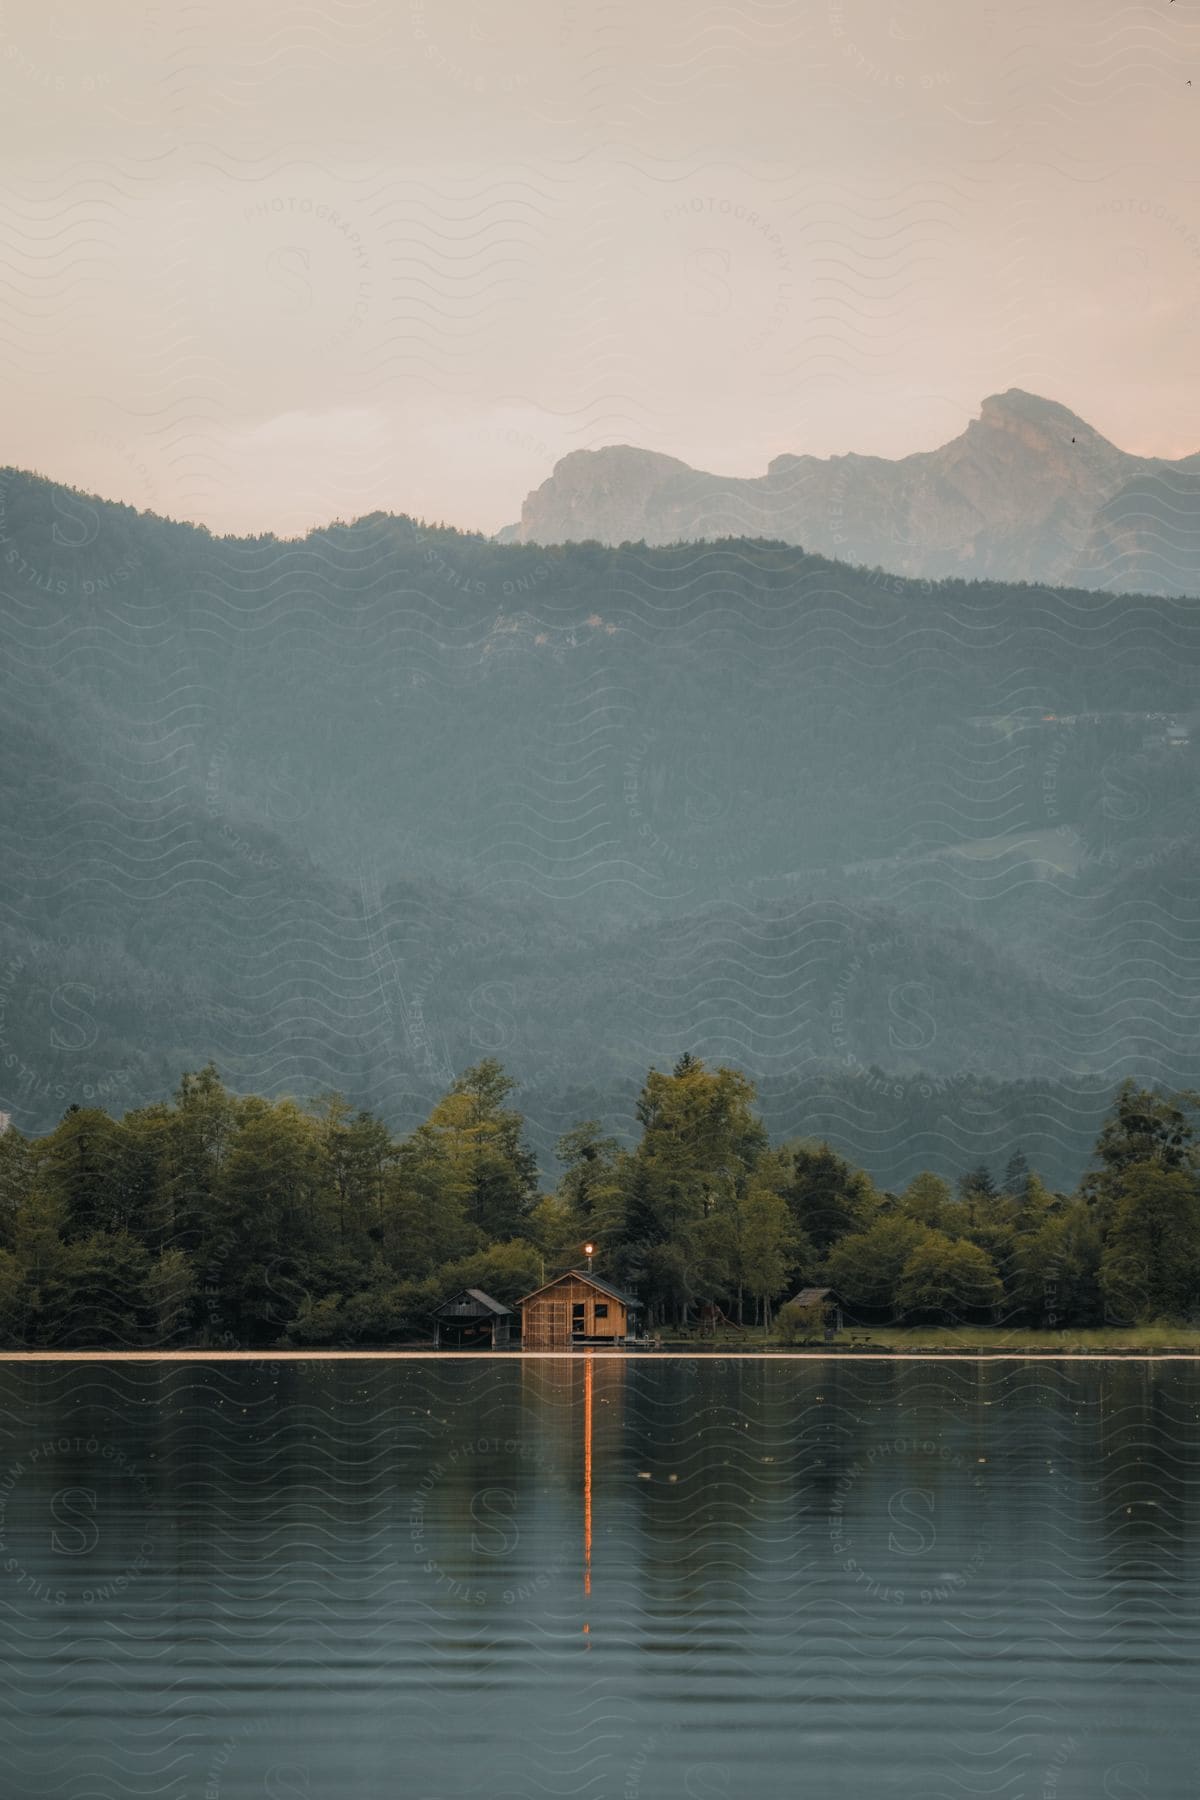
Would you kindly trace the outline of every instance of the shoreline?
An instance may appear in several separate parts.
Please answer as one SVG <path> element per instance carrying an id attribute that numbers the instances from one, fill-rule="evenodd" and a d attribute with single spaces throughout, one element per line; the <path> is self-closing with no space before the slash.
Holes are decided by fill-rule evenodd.
<path id="1" fill-rule="evenodd" d="M 663 1350 L 651 1352 L 619 1349 L 578 1351 L 346 1349 L 336 1350 L 146 1350 L 68 1350 L 0 1351 L 0 1364 L 61 1363 L 227 1363 L 250 1362 L 307 1363 L 345 1361 L 413 1361 L 436 1362 L 525 1361 L 585 1362 L 593 1358 L 636 1362 L 683 1361 L 727 1361 L 962 1362 L 1200 1362 L 1200 1351 L 1106 1350 L 1051 1351 L 1035 1350 L 827 1350 Z"/>

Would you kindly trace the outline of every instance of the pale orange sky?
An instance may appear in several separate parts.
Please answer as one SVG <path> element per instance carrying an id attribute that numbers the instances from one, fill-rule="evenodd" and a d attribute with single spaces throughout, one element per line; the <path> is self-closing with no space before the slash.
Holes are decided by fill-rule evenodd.
<path id="1" fill-rule="evenodd" d="M 383 507 L 490 530 L 518 517 L 522 498 L 567 450 L 631 441 L 724 473 L 757 474 L 780 452 L 905 454 L 957 435 L 986 394 L 1017 385 L 1066 403 L 1127 450 L 1174 455 L 1200 450 L 1200 193 L 1197 189 L 1200 1 L 976 0 L 524 0 L 498 7 L 457 0 L 204 0 L 178 8 L 167 0 L 21 1 L 0 8 L 0 337 L 6 438 L 0 460 L 221 530 L 293 530 Z"/>

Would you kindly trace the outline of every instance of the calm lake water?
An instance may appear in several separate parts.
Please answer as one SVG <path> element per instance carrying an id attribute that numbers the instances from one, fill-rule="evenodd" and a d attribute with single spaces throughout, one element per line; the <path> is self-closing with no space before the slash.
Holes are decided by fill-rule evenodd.
<path id="1" fill-rule="evenodd" d="M 0 1595 L 3 1599 L 3 1792 L 59 1800 L 530 1800 L 775 1800 L 775 1796 L 1167 1800 L 1200 1795 L 1200 1372 L 1192 1365 L 513 1360 L 466 1362 L 6 1366 L 0 1369 Z"/>

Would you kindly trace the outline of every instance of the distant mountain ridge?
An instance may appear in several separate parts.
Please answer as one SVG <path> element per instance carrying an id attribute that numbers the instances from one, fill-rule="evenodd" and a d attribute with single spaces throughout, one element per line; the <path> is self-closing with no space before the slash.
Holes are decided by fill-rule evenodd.
<path id="1" fill-rule="evenodd" d="M 1154 594 L 1200 593 L 1200 454 L 1176 460 L 1135 456 L 1118 449 L 1064 405 L 1014 388 L 988 398 L 962 434 L 939 448 L 893 460 L 876 456 L 779 455 L 758 478 L 723 477 L 694 469 L 674 457 L 629 446 L 574 451 L 559 461 L 549 479 L 526 498 L 519 527 L 508 527 L 501 539 L 543 545 L 578 541 L 668 543 L 736 537 L 772 538 L 836 559 L 922 579 L 981 578 Z"/>

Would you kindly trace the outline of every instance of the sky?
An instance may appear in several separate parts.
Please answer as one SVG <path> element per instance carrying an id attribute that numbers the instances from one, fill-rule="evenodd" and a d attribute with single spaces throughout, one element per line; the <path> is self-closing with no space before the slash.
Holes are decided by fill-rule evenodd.
<path id="1" fill-rule="evenodd" d="M 631 442 L 724 474 L 756 475 L 779 453 L 905 455 L 957 436 L 987 395 L 1016 385 L 1067 404 L 1124 449 L 1168 456 L 1200 451 L 1200 0 L 516 0 L 504 6 L 466 0 L 21 0 L 0 4 L 0 359 L 6 463 L 220 531 L 288 533 L 383 508 L 490 532 L 519 517 L 522 499 L 567 451 Z"/>

